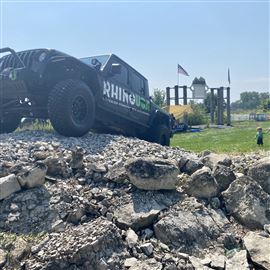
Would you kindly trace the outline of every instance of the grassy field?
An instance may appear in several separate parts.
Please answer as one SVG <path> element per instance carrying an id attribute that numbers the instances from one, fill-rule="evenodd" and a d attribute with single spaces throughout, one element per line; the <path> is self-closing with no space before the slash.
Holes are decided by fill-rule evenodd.
<path id="1" fill-rule="evenodd" d="M 178 146 L 187 150 L 195 151 L 196 152 L 200 152 L 207 149 L 215 152 L 224 153 L 244 153 L 249 152 L 270 151 L 270 133 L 264 134 L 264 147 L 259 147 L 257 146 L 255 137 L 256 133 L 256 128 L 259 126 L 263 128 L 265 133 L 269 127 L 270 129 L 270 122 L 259 122 L 251 121 L 249 122 L 241 122 L 233 123 L 233 128 L 220 129 L 214 128 L 206 129 L 201 132 L 195 132 L 179 133 L 175 134 L 171 141 L 171 146 Z"/>

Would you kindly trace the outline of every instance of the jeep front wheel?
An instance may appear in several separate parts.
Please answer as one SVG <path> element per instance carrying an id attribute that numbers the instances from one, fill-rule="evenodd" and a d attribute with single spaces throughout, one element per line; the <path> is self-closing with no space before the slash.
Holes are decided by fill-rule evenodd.
<path id="1" fill-rule="evenodd" d="M 169 146 L 170 144 L 170 132 L 169 128 L 165 125 L 161 125 L 163 124 L 156 126 L 153 130 L 152 137 L 152 141 L 160 144 L 164 146 Z"/>
<path id="2" fill-rule="evenodd" d="M 15 131 L 18 127 L 20 123 L 21 119 L 21 117 L 17 114 L 7 114 L 0 117 L 0 133 L 9 133 Z"/>
<path id="3" fill-rule="evenodd" d="M 88 132 L 93 125 L 95 118 L 95 106 L 94 97 L 91 91 L 87 85 L 83 82 L 78 80 L 73 80 L 69 79 L 61 82 L 57 84 L 51 92 L 49 96 L 48 103 L 48 112 L 51 123 L 55 130 L 60 134 L 66 136 L 71 136 L 75 137 L 82 136 Z"/>

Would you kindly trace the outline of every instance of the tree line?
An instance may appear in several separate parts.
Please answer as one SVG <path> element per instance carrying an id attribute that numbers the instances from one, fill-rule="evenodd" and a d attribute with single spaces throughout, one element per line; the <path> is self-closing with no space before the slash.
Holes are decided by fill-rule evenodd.
<path id="1" fill-rule="evenodd" d="M 268 92 L 245 91 L 247 92 L 242 92 L 240 95 L 240 100 L 231 103 L 231 107 L 232 111 L 236 111 L 255 110 L 261 110 L 266 111 L 270 110 L 270 97 Z"/>

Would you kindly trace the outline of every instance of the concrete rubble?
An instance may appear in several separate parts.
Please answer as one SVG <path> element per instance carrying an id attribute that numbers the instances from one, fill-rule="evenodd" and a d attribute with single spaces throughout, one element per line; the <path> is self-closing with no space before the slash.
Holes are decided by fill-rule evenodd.
<path id="1" fill-rule="evenodd" d="M 137 139 L 111 135 L 90 133 L 82 138 L 67 138 L 53 133 L 42 131 L 24 131 L 0 135 L 0 269 L 50 270 L 55 269 L 80 270 L 192 270 L 196 269 L 245 270 L 270 269 L 270 229 L 269 158 L 259 154 L 251 154 L 236 156 L 221 155 L 208 151 L 198 154 L 187 152 L 179 148 L 165 147 Z"/>

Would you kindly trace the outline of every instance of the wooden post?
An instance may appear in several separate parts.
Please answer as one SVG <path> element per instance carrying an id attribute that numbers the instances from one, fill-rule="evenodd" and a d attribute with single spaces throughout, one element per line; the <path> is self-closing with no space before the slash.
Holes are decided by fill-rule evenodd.
<path id="1" fill-rule="evenodd" d="M 220 117 L 220 88 L 217 88 L 217 124 L 220 125 L 220 120 L 221 122 Z"/>
<path id="2" fill-rule="evenodd" d="M 220 105 L 221 103 L 220 115 L 221 125 L 224 125 L 224 105 L 223 107 L 224 101 L 224 87 L 221 87 L 220 94 Z"/>
<path id="3" fill-rule="evenodd" d="M 183 104 L 186 105 L 187 105 L 187 86 L 183 86 Z"/>
<path id="4" fill-rule="evenodd" d="M 170 106 L 170 87 L 166 87 L 166 102 L 167 106 Z"/>
<path id="5" fill-rule="evenodd" d="M 224 102 L 223 98 L 224 100 L 223 95 L 224 97 L 223 92 L 223 87 L 219 87 L 221 88 L 218 88 L 218 125 L 222 125 L 224 124 L 223 115 L 223 103 Z"/>
<path id="6" fill-rule="evenodd" d="M 176 84 L 174 88 L 175 90 L 175 105 L 179 105 L 179 86 L 177 85 Z"/>
<path id="7" fill-rule="evenodd" d="M 227 99 L 227 125 L 230 126 L 231 124 L 231 114 L 230 99 L 230 87 L 227 87 L 227 97 L 226 95 Z"/>
<path id="8" fill-rule="evenodd" d="M 211 124 L 214 124 L 214 88 L 211 88 L 210 91 L 210 114 Z"/>

